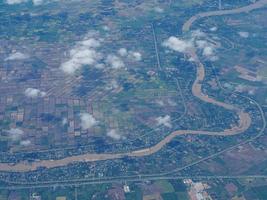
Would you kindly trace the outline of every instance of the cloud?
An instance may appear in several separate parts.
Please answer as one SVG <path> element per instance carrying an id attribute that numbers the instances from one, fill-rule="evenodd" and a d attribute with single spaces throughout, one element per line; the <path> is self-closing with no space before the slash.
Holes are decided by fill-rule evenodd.
<path id="1" fill-rule="evenodd" d="M 128 50 L 125 48 L 121 48 L 118 50 L 118 54 L 123 57 L 126 57 L 128 54 Z"/>
<path id="2" fill-rule="evenodd" d="M 27 88 L 24 93 L 25 95 L 26 96 L 30 98 L 44 97 L 46 94 L 45 92 L 38 90 L 40 89 L 32 88 Z"/>
<path id="3" fill-rule="evenodd" d="M 80 114 L 80 116 L 81 124 L 80 124 L 83 130 L 86 130 L 91 128 L 97 124 L 98 122 L 91 114 L 87 113 L 84 113 Z"/>
<path id="4" fill-rule="evenodd" d="M 188 52 L 188 50 L 195 47 L 201 50 L 202 55 L 204 56 L 211 61 L 214 61 L 218 59 L 218 58 L 215 54 L 215 46 L 211 43 L 205 40 L 204 37 L 206 37 L 206 34 L 199 30 L 198 30 L 191 32 L 191 37 L 189 40 L 185 40 L 172 36 L 163 42 L 163 46 L 178 52 L 184 53 Z M 188 60 L 194 62 L 194 60 L 192 57 Z"/>
<path id="5" fill-rule="evenodd" d="M 11 5 L 14 4 L 18 4 L 27 2 L 29 0 L 6 0 L 6 3 Z"/>
<path id="6" fill-rule="evenodd" d="M 100 47 L 100 40 L 98 40 L 94 38 L 88 38 L 84 40 L 79 42 L 78 42 L 74 48 L 70 50 L 69 55 L 70 55 L 70 59 L 66 62 L 62 63 L 60 67 L 63 72 L 70 75 L 74 74 L 77 70 L 81 69 L 83 65 L 98 65 L 98 61 L 102 58 L 102 54 L 97 51 L 96 48 Z"/>
<path id="7" fill-rule="evenodd" d="M 214 45 L 210 43 L 205 40 L 196 40 L 195 43 L 197 48 L 201 50 L 202 51 L 202 55 L 204 56 L 211 61 L 214 61 L 218 59 L 218 58 L 215 54 L 215 49 Z"/>
<path id="8" fill-rule="evenodd" d="M 192 30 L 191 37 L 195 39 L 200 38 L 202 38 L 206 36 L 206 34 L 200 30 L 198 29 L 193 31 Z"/>
<path id="9" fill-rule="evenodd" d="M 212 26 L 209 30 L 213 32 L 217 31 L 218 29 L 215 25 L 213 28 Z"/>
<path id="10" fill-rule="evenodd" d="M 124 68 L 125 66 L 124 62 L 117 56 L 112 54 L 109 54 L 106 59 L 106 63 L 112 67 L 113 69 L 117 69 Z"/>
<path id="11" fill-rule="evenodd" d="M 162 13 L 164 12 L 164 9 L 159 7 L 155 7 L 154 10 L 155 12 Z"/>
<path id="12" fill-rule="evenodd" d="M 243 38 L 248 38 L 249 37 L 249 33 L 247 32 L 238 32 L 239 36 Z"/>
<path id="13" fill-rule="evenodd" d="M 100 41 L 97 40 L 93 38 L 88 38 L 90 39 L 86 39 L 77 43 L 81 44 L 83 46 L 90 48 L 96 48 L 101 46 L 101 45 Z"/>
<path id="14" fill-rule="evenodd" d="M 161 106 L 164 106 L 165 105 L 163 101 L 161 100 L 156 100 L 156 103 Z"/>
<path id="15" fill-rule="evenodd" d="M 117 130 L 113 129 L 112 129 L 107 132 L 107 136 L 115 140 L 120 140 L 122 138 L 121 135 L 118 134 Z"/>
<path id="16" fill-rule="evenodd" d="M 23 60 L 29 58 L 29 56 L 20 52 L 16 52 L 11 54 L 5 59 L 5 61 L 14 60 Z"/>
<path id="17" fill-rule="evenodd" d="M 142 60 L 142 56 L 140 52 L 132 51 L 130 51 L 128 56 L 129 58 L 134 60 L 137 61 L 141 61 Z"/>
<path id="18" fill-rule="evenodd" d="M 67 124 L 68 123 L 68 119 L 66 117 L 62 119 L 62 124 L 63 126 Z"/>
<path id="19" fill-rule="evenodd" d="M 105 31 L 110 31 L 110 28 L 106 25 L 105 25 L 101 28 Z"/>
<path id="20" fill-rule="evenodd" d="M 176 37 L 172 36 L 170 37 L 166 40 L 163 42 L 163 46 L 178 52 L 184 53 L 188 50 L 193 47 L 193 43 L 190 41 L 182 40 Z"/>
<path id="21" fill-rule="evenodd" d="M 31 1 L 34 5 L 41 5 L 43 2 L 43 0 L 6 0 L 6 3 L 10 5 L 24 3 Z"/>
<path id="22" fill-rule="evenodd" d="M 211 46 L 208 46 L 204 47 L 203 51 L 203 55 L 208 57 L 213 55 L 214 53 L 214 51 L 212 47 Z"/>
<path id="23" fill-rule="evenodd" d="M 194 43 L 196 43 L 197 48 L 201 48 L 202 49 L 208 46 L 208 42 L 204 40 L 198 40 Z"/>
<path id="24" fill-rule="evenodd" d="M 165 115 L 167 116 L 161 117 L 156 118 L 157 124 L 158 126 L 163 125 L 169 128 L 173 127 L 172 126 L 171 121 L 171 119 L 169 115 Z"/>
<path id="25" fill-rule="evenodd" d="M 116 80 L 114 79 L 112 80 L 107 83 L 107 87 L 106 88 L 107 90 L 118 89 L 120 86 Z"/>
<path id="26" fill-rule="evenodd" d="M 122 57 L 127 57 L 132 60 L 137 61 L 141 61 L 142 59 L 142 54 L 140 52 L 134 51 L 129 51 L 125 48 L 121 48 L 118 50 L 118 54 Z"/>
<path id="27" fill-rule="evenodd" d="M 29 146 L 31 143 L 31 141 L 29 140 L 24 140 L 20 142 L 20 145 L 25 146 Z"/>
<path id="28" fill-rule="evenodd" d="M 16 141 L 20 140 L 24 133 L 24 131 L 20 129 L 16 128 L 12 128 L 6 132 L 9 133 L 9 137 L 12 141 Z"/>

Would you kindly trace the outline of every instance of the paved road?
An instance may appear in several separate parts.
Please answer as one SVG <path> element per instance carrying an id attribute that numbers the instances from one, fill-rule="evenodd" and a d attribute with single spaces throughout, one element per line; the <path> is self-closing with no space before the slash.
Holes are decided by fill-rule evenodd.
<path id="1" fill-rule="evenodd" d="M 33 163 L 21 162 L 16 164 L 8 163 L 0 163 L 0 171 L 11 171 L 22 172 L 35 170 L 39 167 L 43 167 L 50 168 L 64 166 L 74 162 L 87 162 L 104 160 L 121 158 L 126 156 L 131 157 L 141 157 L 150 155 L 155 153 L 162 148 L 174 138 L 179 135 L 187 134 L 191 134 L 216 135 L 225 136 L 237 134 L 242 133 L 250 127 L 251 121 L 250 115 L 241 109 L 229 104 L 222 102 L 216 100 L 202 93 L 202 83 L 205 77 L 205 70 L 204 66 L 200 61 L 194 49 L 190 49 L 187 53 L 188 56 L 194 58 L 197 66 L 197 75 L 192 87 L 192 91 L 193 95 L 197 97 L 203 101 L 222 107 L 226 109 L 234 111 L 238 114 L 239 118 L 239 123 L 238 125 L 220 132 L 205 131 L 199 130 L 178 130 L 173 132 L 158 143 L 152 147 L 124 153 L 96 154 L 89 153 L 76 156 L 72 156 L 57 160 L 44 160 L 32 162 Z M 243 12 L 248 12 L 255 9 L 261 8 L 267 4 L 267 0 L 260 0 L 253 4 L 243 7 L 231 10 L 215 11 L 203 13 L 197 15 L 192 17 L 184 24 L 183 29 L 184 32 L 188 31 L 193 23 L 198 19 L 205 17 L 220 15 L 235 14 Z"/>
<path id="2" fill-rule="evenodd" d="M 163 176 L 147 177 L 141 178 L 143 177 L 137 177 L 129 179 L 128 178 L 110 179 L 101 179 L 87 180 L 83 180 L 60 182 L 49 182 L 38 184 L 25 183 L 21 183 L 21 185 L 15 185 L 4 187 L 0 187 L 0 190 L 8 189 L 9 190 L 14 190 L 32 188 L 30 189 L 35 188 L 60 187 L 75 186 L 76 188 L 83 185 L 99 184 L 118 183 L 125 183 L 142 181 L 163 180 L 181 180 L 188 179 L 201 180 L 228 179 L 267 179 L 267 175 L 238 175 L 226 176 L 222 176 L 218 175 L 220 176 Z M 20 183 L 6 182 L 9 184 L 18 184 Z"/>

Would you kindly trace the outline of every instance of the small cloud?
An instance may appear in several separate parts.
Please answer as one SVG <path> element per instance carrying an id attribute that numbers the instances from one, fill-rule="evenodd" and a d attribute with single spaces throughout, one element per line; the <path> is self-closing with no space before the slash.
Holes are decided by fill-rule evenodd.
<path id="1" fill-rule="evenodd" d="M 161 106 L 164 106 L 165 105 L 163 101 L 161 100 L 156 100 L 156 103 Z"/>
<path id="2" fill-rule="evenodd" d="M 41 5 L 43 2 L 43 0 L 32 0 L 33 4 L 36 5 Z"/>
<path id="3" fill-rule="evenodd" d="M 214 51 L 212 47 L 211 46 L 208 46 L 204 47 L 203 51 L 203 55 L 209 57 L 213 55 L 214 55 Z"/>
<path id="4" fill-rule="evenodd" d="M 165 12 L 163 11 L 165 10 L 159 7 L 155 7 L 154 10 L 156 12 L 161 13 Z"/>
<path id="5" fill-rule="evenodd" d="M 85 47 L 92 48 L 96 48 L 100 47 L 101 44 L 99 43 L 101 42 L 93 38 L 89 38 L 89 39 L 84 40 L 78 43 Z"/>
<path id="6" fill-rule="evenodd" d="M 141 61 L 142 60 L 142 56 L 140 52 L 132 51 L 130 51 L 128 56 L 129 58 L 134 60 L 137 61 Z"/>
<path id="7" fill-rule="evenodd" d="M 243 38 L 248 38 L 249 37 L 249 33 L 247 32 L 238 32 L 239 36 Z"/>
<path id="8" fill-rule="evenodd" d="M 66 117 L 62 119 L 62 124 L 63 126 L 67 124 L 68 123 L 68 119 Z"/>
<path id="9" fill-rule="evenodd" d="M 6 3 L 10 5 L 24 3 L 31 1 L 31 0 L 6 0 Z M 43 2 L 43 0 L 32 0 L 32 2 L 34 5 L 41 5 Z"/>
<path id="10" fill-rule="evenodd" d="M 31 143 L 31 141 L 29 140 L 24 140 L 20 142 L 20 145 L 25 146 L 29 146 Z"/>
<path id="11" fill-rule="evenodd" d="M 47 93 L 39 90 L 40 89 L 32 88 L 27 88 L 24 93 L 25 95 L 26 96 L 30 98 L 44 97 L 46 94 Z"/>
<path id="12" fill-rule="evenodd" d="M 166 40 L 163 42 L 163 46 L 178 52 L 184 53 L 189 49 L 193 47 L 193 45 L 191 41 L 182 40 L 176 37 L 172 36 L 170 37 Z"/>
<path id="13" fill-rule="evenodd" d="M 70 75 L 74 74 L 77 70 L 81 69 L 83 65 L 91 65 L 95 66 L 97 65 L 99 60 L 102 59 L 102 54 L 97 51 L 96 48 L 100 47 L 100 40 L 98 40 L 94 38 L 88 38 L 84 40 L 79 42 L 78 41 L 74 48 L 70 50 L 69 55 L 70 53 L 70 58 L 67 62 L 62 63 L 60 67 L 63 72 Z"/>
<path id="14" fill-rule="evenodd" d="M 122 57 L 127 57 L 132 60 L 136 61 L 140 61 L 142 60 L 142 56 L 140 52 L 134 51 L 129 51 L 125 48 L 120 48 L 118 51 L 118 55 L 120 55 Z"/>
<path id="15" fill-rule="evenodd" d="M 107 136 L 115 140 L 120 140 L 122 138 L 121 135 L 118 134 L 117 130 L 113 129 L 112 129 L 107 132 Z"/>
<path id="16" fill-rule="evenodd" d="M 105 68 L 105 64 L 101 63 L 99 63 L 95 65 L 96 70 L 97 69 L 101 69 Z"/>
<path id="17" fill-rule="evenodd" d="M 6 3 L 11 5 L 16 4 L 24 3 L 28 1 L 29 0 L 6 0 Z"/>
<path id="18" fill-rule="evenodd" d="M 97 124 L 98 122 L 91 114 L 87 113 L 82 113 L 81 115 L 80 113 L 81 126 L 83 130 L 86 130 L 91 128 Z"/>
<path id="19" fill-rule="evenodd" d="M 219 58 L 215 55 L 215 49 L 214 45 L 213 45 L 205 40 L 196 40 L 195 43 L 196 47 L 201 50 L 202 50 L 202 55 L 204 56 L 211 61 L 215 61 Z"/>
<path id="20" fill-rule="evenodd" d="M 217 31 L 218 29 L 215 25 L 213 28 L 212 26 L 209 30 L 213 32 Z"/>
<path id="21" fill-rule="evenodd" d="M 169 115 L 165 115 L 167 116 L 161 117 L 156 118 L 157 124 L 158 126 L 163 125 L 169 128 L 173 127 L 172 126 L 171 121 L 171 119 Z"/>
<path id="22" fill-rule="evenodd" d="M 20 52 L 16 52 L 11 54 L 5 59 L 5 61 L 14 60 L 22 60 L 30 58 L 29 57 L 29 56 Z"/>
<path id="23" fill-rule="evenodd" d="M 106 59 L 106 63 L 110 65 L 113 69 L 117 69 L 124 68 L 125 66 L 124 62 L 117 56 L 112 54 L 108 55 Z"/>
<path id="24" fill-rule="evenodd" d="M 198 29 L 193 31 L 192 31 L 191 35 L 194 39 L 201 38 L 205 37 L 207 35 L 205 33 Z"/>
<path id="25" fill-rule="evenodd" d="M 107 26 L 105 25 L 101 28 L 105 31 L 109 31 L 111 29 Z"/>
<path id="26" fill-rule="evenodd" d="M 176 102 L 170 99 L 168 99 L 168 104 L 171 106 L 176 106 L 178 104 Z"/>
<path id="27" fill-rule="evenodd" d="M 126 57 L 128 54 L 128 50 L 125 48 L 121 48 L 118 50 L 118 54 L 123 57 Z"/>
<path id="28" fill-rule="evenodd" d="M 197 40 L 196 43 L 197 48 L 203 49 L 204 48 L 208 46 L 208 42 L 204 40 Z"/>
<path id="29" fill-rule="evenodd" d="M 106 88 L 106 89 L 110 90 L 119 88 L 120 87 L 117 81 L 115 80 L 111 80 L 108 84 Z"/>
<path id="30" fill-rule="evenodd" d="M 12 141 L 16 141 L 20 140 L 24 133 L 24 131 L 20 129 L 16 128 L 12 128 L 6 132 L 9 133 L 9 137 Z"/>

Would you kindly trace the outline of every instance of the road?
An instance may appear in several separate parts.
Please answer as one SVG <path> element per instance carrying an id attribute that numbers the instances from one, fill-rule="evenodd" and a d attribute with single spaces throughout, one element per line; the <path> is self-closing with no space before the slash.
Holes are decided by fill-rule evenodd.
<path id="1" fill-rule="evenodd" d="M 25 162 L 20 162 L 15 164 L 11 163 L 0 163 L 0 171 L 9 171 L 22 172 L 31 171 L 35 170 L 40 167 L 52 168 L 57 167 L 64 166 L 74 162 L 88 162 L 122 158 L 126 156 L 131 157 L 139 157 L 148 156 L 155 153 L 161 149 L 167 144 L 174 138 L 180 135 L 186 134 L 207 135 L 227 136 L 232 135 L 238 134 L 243 132 L 249 128 L 251 124 L 251 119 L 249 114 L 237 107 L 233 105 L 218 101 L 212 98 L 207 95 L 202 93 L 202 83 L 205 77 L 205 67 L 200 61 L 198 57 L 194 48 L 191 48 L 186 54 L 194 59 L 197 67 L 197 71 L 196 78 L 194 82 L 192 87 L 192 91 L 193 95 L 197 97 L 203 101 L 209 103 L 222 107 L 228 110 L 235 111 L 239 117 L 239 124 L 235 126 L 220 132 L 207 131 L 197 130 L 178 130 L 173 132 L 166 137 L 158 143 L 151 147 L 129 152 L 121 153 L 111 153 L 99 154 L 89 153 L 76 156 L 70 156 L 62 159 L 56 160 L 45 160 L 35 161 L 31 163 Z M 261 0 L 247 6 L 231 10 L 216 11 L 201 13 L 197 15 L 192 17 L 184 24 L 183 29 L 184 32 L 189 31 L 193 23 L 197 20 L 204 17 L 223 15 L 235 14 L 243 12 L 248 12 L 255 9 L 261 8 L 267 4 L 267 0 Z"/>
<path id="2" fill-rule="evenodd" d="M 188 179 L 199 180 L 203 181 L 204 180 L 225 179 L 267 179 L 267 175 L 261 175 L 255 174 L 257 175 L 233 175 L 229 176 L 225 175 L 213 176 L 206 176 L 202 175 L 196 176 L 165 176 L 145 177 L 146 178 L 138 177 L 130 179 L 125 178 L 123 179 L 111 179 L 113 180 L 107 179 L 96 179 L 88 181 L 89 180 L 80 180 L 68 182 L 68 181 L 64 182 L 52 183 L 48 182 L 40 184 L 22 183 L 19 185 L 10 186 L 6 187 L 0 187 L 0 190 L 8 189 L 9 190 L 14 190 L 31 188 L 45 188 L 49 187 L 53 188 L 58 187 L 64 187 L 73 186 L 76 188 L 83 185 L 101 184 L 116 183 L 125 183 L 142 181 L 165 180 L 181 180 Z M 8 182 L 10 184 L 18 184 L 20 183 L 16 183 Z"/>

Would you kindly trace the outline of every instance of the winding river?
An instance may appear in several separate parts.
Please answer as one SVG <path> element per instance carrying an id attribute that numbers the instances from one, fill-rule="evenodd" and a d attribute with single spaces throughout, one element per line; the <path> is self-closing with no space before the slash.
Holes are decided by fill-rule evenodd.
<path id="1" fill-rule="evenodd" d="M 251 119 L 250 115 L 243 110 L 233 105 L 218 101 L 212 98 L 207 95 L 202 93 L 202 83 L 205 77 L 205 68 L 199 59 L 196 53 L 196 49 L 192 48 L 186 53 L 188 57 L 192 57 L 197 67 L 197 71 L 196 78 L 192 86 L 192 92 L 194 96 L 200 99 L 205 102 L 213 104 L 224 108 L 228 110 L 236 112 L 239 117 L 239 122 L 237 126 L 230 128 L 220 132 L 207 131 L 195 130 L 178 130 L 171 133 L 158 143 L 151 147 L 129 152 L 121 153 L 106 153 L 100 154 L 88 153 L 80 155 L 74 156 L 70 156 L 62 159 L 56 160 L 44 160 L 36 161 L 29 163 L 27 161 L 16 163 L 0 163 L 0 171 L 12 172 L 10 171 L 20 172 L 33 171 L 40 167 L 52 168 L 56 167 L 65 166 L 71 163 L 76 162 L 88 162 L 122 158 L 126 156 L 131 157 L 139 157 L 148 156 L 155 153 L 161 149 L 174 138 L 177 136 L 185 134 L 192 134 L 213 135 L 226 136 L 233 135 L 241 133 L 245 131 L 250 127 L 251 123 Z M 247 6 L 242 7 L 230 10 L 223 10 L 206 12 L 195 15 L 185 22 L 182 28 L 183 32 L 188 32 L 190 29 L 193 23 L 202 18 L 214 16 L 228 15 L 241 13 L 245 12 L 249 12 L 256 9 L 263 7 L 267 4 L 267 0 L 260 0 Z"/>

